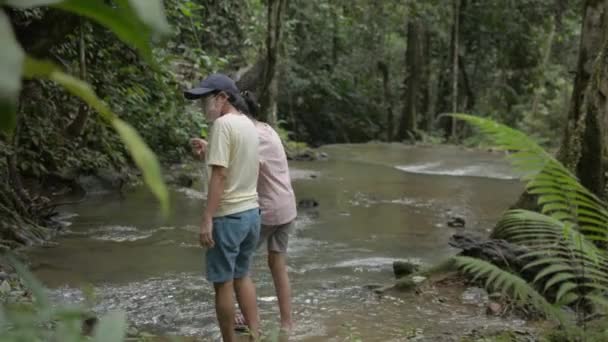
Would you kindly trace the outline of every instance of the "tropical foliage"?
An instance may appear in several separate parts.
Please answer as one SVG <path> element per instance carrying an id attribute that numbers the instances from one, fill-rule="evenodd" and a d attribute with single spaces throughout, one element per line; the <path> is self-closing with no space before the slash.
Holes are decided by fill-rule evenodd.
<path id="1" fill-rule="evenodd" d="M 143 173 L 144 179 L 152 191 L 157 196 L 166 212 L 168 208 L 168 194 L 161 177 L 160 166 L 155 155 L 147 146 L 140 136 L 129 124 L 118 118 L 95 93 L 88 84 L 63 72 L 54 63 L 38 61 L 26 55 L 17 41 L 7 15 L 2 11 L 0 15 L 0 25 L 3 29 L 2 45 L 6 48 L 1 64 L 4 69 L 0 91 L 0 117 L 1 129 L 10 136 L 14 133 L 16 122 L 17 102 L 23 76 L 32 79 L 48 79 L 59 84 L 72 94 L 79 97 L 89 105 L 100 113 L 103 119 L 115 129 L 130 152 L 135 163 Z M 118 10 L 101 1 L 52 0 L 44 1 L 18 1 L 8 0 L 3 4 L 17 8 L 25 9 L 48 5 L 87 17 L 109 28 L 122 40 L 136 48 L 146 60 L 152 63 L 152 49 L 149 43 L 154 36 L 167 34 L 169 30 L 161 1 L 144 2 L 135 0 L 127 1 L 120 1 Z"/>
<path id="2" fill-rule="evenodd" d="M 528 252 L 522 256 L 526 266 L 519 270 L 503 270 L 485 261 L 464 257 L 456 257 L 457 264 L 466 272 L 485 279 L 488 287 L 510 293 L 516 299 L 532 304 L 551 316 L 565 323 L 560 307 L 570 306 L 576 309 L 579 323 L 583 323 L 588 315 L 605 311 L 608 301 L 605 294 L 608 289 L 608 253 L 604 247 L 608 232 L 608 213 L 606 204 L 581 185 L 573 174 L 523 133 L 486 119 L 464 115 L 454 116 L 475 126 L 501 148 L 509 152 L 508 159 L 521 174 L 529 193 L 537 195 L 541 213 L 518 209 L 507 211 L 498 223 L 491 237 L 505 240 L 527 248 Z"/>
<path id="3" fill-rule="evenodd" d="M 47 295 L 46 290 L 22 264 L 11 257 L 10 260 L 17 273 L 32 296 L 31 302 L 22 301 L 11 305 L 4 305 L 0 309 L 0 340 L 8 342 L 27 341 L 90 341 L 91 337 L 83 335 L 83 323 L 89 314 L 85 307 L 63 306 L 52 303 Z M 126 335 L 127 326 L 125 312 L 111 312 L 100 318 L 92 334 L 92 340 L 98 342 L 112 342 L 123 341 Z"/>

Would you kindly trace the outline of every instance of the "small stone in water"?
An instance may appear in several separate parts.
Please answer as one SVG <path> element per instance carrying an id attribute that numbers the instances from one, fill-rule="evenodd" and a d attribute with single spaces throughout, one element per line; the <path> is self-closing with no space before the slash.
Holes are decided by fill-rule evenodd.
<path id="1" fill-rule="evenodd" d="M 498 303 L 494 302 L 490 302 L 487 307 L 486 312 L 488 315 L 492 315 L 497 316 L 501 314 L 502 310 L 502 306 Z"/>
<path id="2" fill-rule="evenodd" d="M 305 302 L 306 304 L 310 304 L 311 302 L 311 300 L 310 299 L 306 299 Z"/>
<path id="3" fill-rule="evenodd" d="M 270 297 L 261 297 L 257 300 L 264 302 L 273 302 L 277 300 L 277 297 L 273 296 L 268 296 Z"/>
<path id="4" fill-rule="evenodd" d="M 0 293 L 5 294 L 10 292 L 11 291 L 11 287 L 9 283 L 5 280 L 1 283 L 0 288 Z"/>
<path id="5" fill-rule="evenodd" d="M 412 280 L 415 284 L 419 284 L 426 280 L 427 278 L 423 276 L 414 276 L 413 275 Z"/>

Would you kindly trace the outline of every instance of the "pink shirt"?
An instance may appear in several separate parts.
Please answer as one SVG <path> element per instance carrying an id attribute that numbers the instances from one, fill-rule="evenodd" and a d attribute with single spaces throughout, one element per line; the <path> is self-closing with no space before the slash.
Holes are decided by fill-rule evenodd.
<path id="1" fill-rule="evenodd" d="M 260 163 L 257 189 L 262 216 L 262 225 L 280 225 L 288 223 L 295 219 L 297 215 L 295 196 L 291 183 L 286 154 L 279 136 L 272 127 L 264 123 L 257 122 L 256 126 L 259 138 L 259 151 Z"/>

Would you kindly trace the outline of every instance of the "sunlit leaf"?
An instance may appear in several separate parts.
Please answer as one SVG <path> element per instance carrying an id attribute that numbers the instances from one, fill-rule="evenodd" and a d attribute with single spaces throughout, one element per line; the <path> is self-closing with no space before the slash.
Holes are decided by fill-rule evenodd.
<path id="1" fill-rule="evenodd" d="M 126 318 L 126 314 L 123 312 L 111 312 L 102 317 L 99 322 L 95 330 L 93 341 L 96 342 L 112 342 L 123 341 L 126 335 L 127 323 Z"/>
<path id="2" fill-rule="evenodd" d="M 107 27 L 119 37 L 123 41 L 133 46 L 149 61 L 151 61 L 151 49 L 148 38 L 149 33 L 145 26 L 141 25 L 136 18 L 133 18 L 124 11 L 109 6 L 102 0 L 66 0 L 54 6 L 56 7 L 83 16 L 87 17 Z"/>
<path id="3" fill-rule="evenodd" d="M 42 6 L 46 6 L 56 4 L 61 2 L 64 0 L 6 0 L 6 5 L 12 6 L 12 7 L 24 9 L 29 8 Z"/>
<path id="4" fill-rule="evenodd" d="M 166 34 L 170 32 L 170 27 L 165 15 L 165 12 L 163 4 L 161 0 L 128 0 L 131 6 L 135 12 L 144 23 L 157 32 L 161 34 Z"/>
<path id="5" fill-rule="evenodd" d="M 143 173 L 144 181 L 155 195 L 159 199 L 165 213 L 168 214 L 168 192 L 165 184 L 162 178 L 160 165 L 155 155 L 144 142 L 136 130 L 125 122 L 117 118 L 113 118 L 112 124 L 121 137 L 131 154 L 137 166 Z"/>
<path id="6" fill-rule="evenodd" d="M 152 34 L 165 35 L 170 32 L 170 29 L 161 0 L 117 0 L 118 4 L 123 2 L 123 6 L 113 7 L 103 0 L 9 0 L 8 5 L 19 8 L 27 8 L 43 6 L 51 6 L 89 18 L 108 28 L 118 36 L 122 41 L 135 47 L 148 62 L 153 63 L 150 42 Z"/>
<path id="7" fill-rule="evenodd" d="M 49 300 L 44 287 L 27 269 L 26 267 L 15 258 L 11 256 L 7 256 L 10 263 L 14 268 L 26 287 L 29 288 L 33 295 L 36 300 L 36 304 L 39 308 L 44 309 L 49 308 L 50 304 Z"/>
<path id="8" fill-rule="evenodd" d="M 10 132 L 14 129 L 16 122 L 16 116 L 17 100 L 21 87 L 21 73 L 24 56 L 24 52 L 15 38 L 10 21 L 7 15 L 0 8 L 0 131 Z"/>

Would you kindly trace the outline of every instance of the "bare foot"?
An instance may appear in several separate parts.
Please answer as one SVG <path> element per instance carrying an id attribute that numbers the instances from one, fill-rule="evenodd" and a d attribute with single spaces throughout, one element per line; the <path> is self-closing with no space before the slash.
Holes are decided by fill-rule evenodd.
<path id="1" fill-rule="evenodd" d="M 290 333 L 293 329 L 293 322 L 282 322 L 281 325 L 281 329 L 280 327 L 281 332 L 286 333 Z"/>

